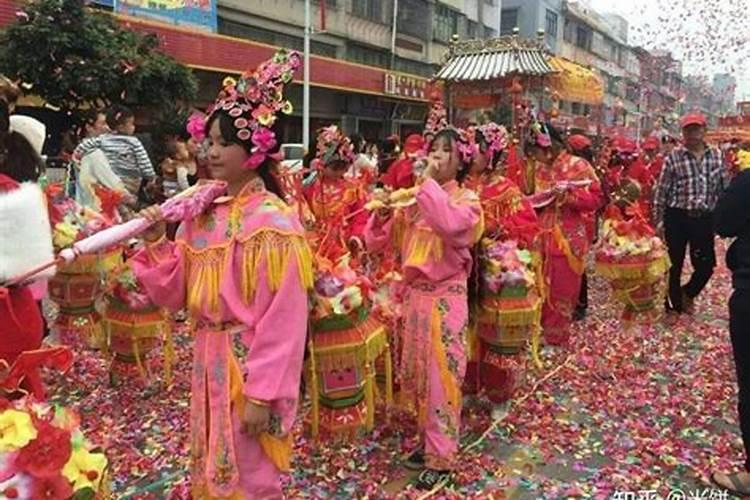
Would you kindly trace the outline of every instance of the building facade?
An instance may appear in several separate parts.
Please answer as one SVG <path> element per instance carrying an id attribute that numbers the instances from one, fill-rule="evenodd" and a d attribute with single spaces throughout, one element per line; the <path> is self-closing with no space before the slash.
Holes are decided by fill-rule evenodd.
<path id="1" fill-rule="evenodd" d="M 436 71 L 446 55 L 452 36 L 456 34 L 463 38 L 492 38 L 498 34 L 500 19 L 499 0 L 397 0 L 326 0 L 324 31 L 319 4 L 314 2 L 316 32 L 312 38 L 311 52 L 319 56 L 379 69 L 387 73 L 384 89 L 388 92 L 388 83 L 408 75 L 420 86 L 425 86 L 427 81 Z M 325 123 L 338 123 L 346 133 L 358 132 L 370 139 L 397 133 L 403 136 L 422 127 L 427 106 L 396 102 L 392 96 L 382 99 L 361 96 L 353 89 L 324 92 L 314 88 L 311 101 L 317 105 L 311 110 L 313 130 Z M 304 0 L 218 0 L 218 32 L 223 35 L 301 50 L 304 36 Z M 316 69 L 313 64 L 311 75 L 314 83 Z M 398 10 L 394 31 L 394 7 Z M 341 71 L 357 71 L 355 66 Z"/>
<path id="2" fill-rule="evenodd" d="M 500 26 L 500 0 L 322 0 L 311 0 L 311 8 L 315 32 L 311 42 L 311 130 L 333 123 L 340 125 L 346 133 L 359 132 L 372 141 L 394 133 L 402 135 L 422 129 L 428 105 L 427 91 L 430 77 L 435 73 L 447 52 L 451 38 L 455 33 L 463 38 L 484 38 L 497 36 Z M 241 72 L 268 58 L 278 47 L 303 50 L 304 28 L 304 0 L 210 0 L 211 10 L 214 17 L 207 30 L 141 15 L 138 9 L 114 12 L 120 20 L 135 31 L 156 34 L 163 50 L 194 70 L 200 84 L 200 95 L 196 106 L 206 106 L 214 98 L 224 76 Z M 301 71 L 286 92 L 295 107 L 294 115 L 280 120 L 284 142 L 302 142 L 302 76 Z M 0 25 L 12 23 L 23 0 L 0 0 Z M 113 11 L 113 0 L 93 0 L 92 6 Z M 151 0 L 145 10 L 169 8 L 163 0 Z"/>

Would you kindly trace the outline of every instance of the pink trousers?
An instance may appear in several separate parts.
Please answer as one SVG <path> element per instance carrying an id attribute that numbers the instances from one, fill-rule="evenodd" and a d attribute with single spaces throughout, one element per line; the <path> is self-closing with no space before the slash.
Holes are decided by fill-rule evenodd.
<path id="1" fill-rule="evenodd" d="M 401 363 L 402 402 L 416 410 L 424 440 L 426 464 L 429 469 L 448 470 L 453 468 L 458 448 L 462 399 L 461 388 L 466 369 L 466 353 L 464 340 L 468 319 L 467 292 L 465 282 L 439 283 L 422 282 L 413 284 L 409 288 L 406 304 Z"/>

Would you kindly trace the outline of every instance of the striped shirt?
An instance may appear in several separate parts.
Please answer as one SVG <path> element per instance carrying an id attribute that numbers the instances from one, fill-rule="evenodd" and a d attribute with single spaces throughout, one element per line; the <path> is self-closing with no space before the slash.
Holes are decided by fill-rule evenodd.
<path id="1" fill-rule="evenodd" d="M 707 147 L 700 162 L 691 152 L 684 148 L 677 149 L 667 157 L 656 186 L 654 197 L 654 219 L 656 223 L 662 222 L 665 209 L 670 208 L 699 211 L 713 211 L 721 195 L 728 186 L 730 181 L 730 177 L 723 160 L 722 153 L 717 148 Z"/>
<path id="2" fill-rule="evenodd" d="M 97 149 L 101 150 L 106 157 L 112 169 L 121 179 L 131 193 L 137 194 L 141 180 L 155 178 L 155 172 L 149 157 L 144 147 L 137 137 L 117 134 L 105 134 L 95 137 L 84 139 L 76 149 L 75 154 L 81 157 Z"/>

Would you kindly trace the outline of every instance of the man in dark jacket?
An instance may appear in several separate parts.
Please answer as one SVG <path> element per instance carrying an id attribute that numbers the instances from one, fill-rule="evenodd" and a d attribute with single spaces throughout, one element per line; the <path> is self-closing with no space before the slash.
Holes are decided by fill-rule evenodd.
<path id="1" fill-rule="evenodd" d="M 727 264 L 732 273 L 733 293 L 729 303 L 730 323 L 730 333 L 739 388 L 738 407 L 740 426 L 746 456 L 745 471 L 732 474 L 727 474 L 715 472 L 712 476 L 713 482 L 736 495 L 742 497 L 750 495 L 750 170 L 745 170 L 736 176 L 717 205 L 714 216 L 716 233 L 723 237 L 736 238 L 729 250 L 726 258 Z"/>

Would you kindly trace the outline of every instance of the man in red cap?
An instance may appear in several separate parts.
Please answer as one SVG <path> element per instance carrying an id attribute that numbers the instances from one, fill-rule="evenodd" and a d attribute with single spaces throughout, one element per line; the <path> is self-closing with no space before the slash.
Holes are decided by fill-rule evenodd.
<path id="1" fill-rule="evenodd" d="M 710 280 L 716 263 L 713 226 L 713 212 L 719 198 L 729 184 L 729 176 L 720 150 L 708 146 L 705 142 L 706 119 L 701 113 L 689 113 L 682 118 L 681 123 L 684 146 L 677 148 L 667 157 L 655 190 L 653 216 L 655 226 L 665 238 L 672 265 L 669 272 L 669 290 L 666 307 L 668 313 L 692 313 L 694 300 Z M 690 251 L 690 258 L 694 271 L 687 284 L 681 286 L 681 274 L 688 246 Z"/>
<path id="2" fill-rule="evenodd" d="M 381 179 L 384 184 L 394 189 L 409 188 L 413 186 L 415 181 L 413 170 L 413 166 L 416 158 L 422 150 L 424 146 L 424 140 L 420 134 L 412 134 L 407 137 L 404 145 L 402 158 L 394 162 L 388 169 Z"/>

